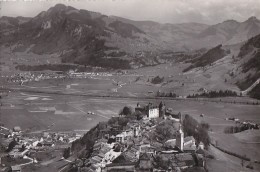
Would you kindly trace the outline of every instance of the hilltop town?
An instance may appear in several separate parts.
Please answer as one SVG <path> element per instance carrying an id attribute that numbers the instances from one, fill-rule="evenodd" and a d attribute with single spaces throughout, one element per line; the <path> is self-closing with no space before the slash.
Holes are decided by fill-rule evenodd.
<path id="1" fill-rule="evenodd" d="M 1 154 L 1 163 L 4 171 L 20 171 L 24 168 L 29 169 L 42 164 L 59 159 L 64 162 L 64 166 L 61 171 L 74 171 L 72 170 L 85 171 L 162 171 L 164 170 L 179 171 L 185 169 L 195 169 L 201 171 L 207 170 L 205 165 L 206 159 L 204 149 L 209 146 L 209 140 L 194 138 L 195 133 L 189 133 L 186 127 L 191 124 L 193 119 L 187 115 L 184 117 L 181 113 L 175 114 L 161 102 L 158 106 L 151 103 L 147 105 L 141 105 L 138 103 L 134 110 L 130 107 L 124 107 L 117 117 L 113 117 L 107 122 L 101 122 L 82 137 L 73 132 L 50 132 L 46 131 L 30 133 L 21 130 L 18 125 L 11 130 L 2 126 L 0 131 L 2 149 L 7 152 Z M 206 133 L 206 139 L 209 139 Z M 205 130 L 201 127 L 200 130 Z"/>
<path id="2" fill-rule="evenodd" d="M 192 118 L 187 115 L 182 119 L 181 113 L 173 114 L 162 102 L 156 106 L 150 103 L 143 106 L 138 103 L 134 111 L 129 107 L 124 107 L 118 117 L 113 117 L 107 122 L 100 123 L 80 139 L 73 142 L 71 147 L 65 150 L 67 158 L 78 156 L 76 160 L 66 167 L 66 171 L 105 171 L 109 172 L 116 171 L 178 171 L 189 170 L 206 171 L 205 163 L 206 159 L 204 149 L 209 147 L 209 138 L 207 134 L 207 129 L 198 123 L 195 124 Z M 196 130 L 195 128 L 190 128 L 186 125 L 193 125 L 199 130 L 197 134 L 189 131 L 189 129 Z"/>
<path id="3" fill-rule="evenodd" d="M 238 2 L 214 1 L 206 3 L 191 1 L 154 1 L 142 3 L 138 0 L 93 2 L 89 1 L 67 1 L 56 5 L 51 0 L 39 5 L 33 3 L 21 2 L 17 3 L 5 2 L 0 6 L 4 16 L 0 17 L 0 172 L 126 172 L 158 171 L 165 172 L 239 172 L 256 172 L 260 171 L 260 39 L 260 25 L 258 3 L 249 1 Z M 125 4 L 118 8 L 113 6 L 121 3 Z M 123 13 L 121 16 L 115 12 L 119 9 Z M 92 7 L 96 6 L 96 12 Z"/>

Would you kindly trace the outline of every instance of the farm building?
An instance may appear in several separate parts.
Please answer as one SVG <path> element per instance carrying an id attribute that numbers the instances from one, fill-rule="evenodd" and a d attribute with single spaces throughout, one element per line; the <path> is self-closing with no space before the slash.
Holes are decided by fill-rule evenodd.
<path id="1" fill-rule="evenodd" d="M 21 172 L 22 171 L 20 166 L 11 166 L 11 168 L 12 172 Z"/>
<path id="2" fill-rule="evenodd" d="M 18 126 L 15 126 L 13 129 L 14 132 L 20 132 L 21 130 L 22 129 Z"/>

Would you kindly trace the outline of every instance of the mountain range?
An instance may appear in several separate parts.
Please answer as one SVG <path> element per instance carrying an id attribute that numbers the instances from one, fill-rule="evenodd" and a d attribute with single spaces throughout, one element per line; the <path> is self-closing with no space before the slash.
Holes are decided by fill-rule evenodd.
<path id="1" fill-rule="evenodd" d="M 63 63 L 72 63 L 112 68 L 130 68 L 156 64 L 160 63 L 164 52 L 192 51 L 204 48 L 210 49 L 220 44 L 227 45 L 239 44 L 244 42 L 260 33 L 260 22 L 256 17 L 251 17 L 247 20 L 243 22 L 238 22 L 234 20 L 228 20 L 215 25 L 209 25 L 197 23 L 169 24 L 170 23 L 163 24 L 151 21 L 135 21 L 120 17 L 114 16 L 107 16 L 100 13 L 76 9 L 72 7 L 61 4 L 57 4 L 46 11 L 40 13 L 36 16 L 32 18 L 20 17 L 0 17 L 0 33 L 1 31 L 0 45 L 14 46 L 13 51 L 25 51 L 37 54 L 49 54 L 58 53 Z"/>

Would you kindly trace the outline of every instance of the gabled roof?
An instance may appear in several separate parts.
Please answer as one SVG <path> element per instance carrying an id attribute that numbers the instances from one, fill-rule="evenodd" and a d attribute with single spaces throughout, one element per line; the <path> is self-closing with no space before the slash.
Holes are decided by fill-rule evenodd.
<path id="1" fill-rule="evenodd" d="M 190 144 L 186 144 L 188 145 L 184 145 L 183 150 L 186 151 L 195 151 L 196 149 L 196 145 Z"/>
<path id="2" fill-rule="evenodd" d="M 102 161 L 102 158 L 98 157 L 99 156 L 95 156 L 91 158 L 90 161 L 92 164 L 98 163 Z"/>
<path id="3" fill-rule="evenodd" d="M 125 162 L 123 163 L 115 163 L 107 164 L 106 167 L 110 167 L 119 166 L 135 166 L 136 164 L 136 162 Z"/>
<path id="4" fill-rule="evenodd" d="M 152 144 L 151 145 L 155 147 L 156 148 L 160 148 L 164 145 L 162 143 L 155 141 L 150 143 Z"/>
<path id="5" fill-rule="evenodd" d="M 150 156 L 146 153 L 142 153 L 144 154 L 141 154 L 139 159 L 142 160 L 150 160 Z"/>
<path id="6" fill-rule="evenodd" d="M 114 159 L 112 163 L 125 163 L 129 162 L 129 160 L 125 155 L 123 152 L 121 155 L 120 155 L 115 159 Z"/>
<path id="7" fill-rule="evenodd" d="M 21 170 L 21 167 L 19 166 L 11 166 L 12 171 L 16 171 Z"/>
<path id="8" fill-rule="evenodd" d="M 195 141 L 194 137 L 193 136 L 189 136 L 184 138 L 184 142 L 187 142 L 192 140 Z"/>
<path id="9" fill-rule="evenodd" d="M 193 160 L 192 154 L 188 153 L 183 153 L 179 154 L 176 154 L 175 156 L 177 160 L 182 161 L 193 161 L 194 159 Z"/>

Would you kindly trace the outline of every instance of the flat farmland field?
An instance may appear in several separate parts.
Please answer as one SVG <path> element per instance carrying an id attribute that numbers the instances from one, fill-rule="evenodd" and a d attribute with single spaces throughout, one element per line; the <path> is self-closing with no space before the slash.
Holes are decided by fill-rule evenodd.
<path id="1" fill-rule="evenodd" d="M 19 92 L 12 92 L 7 96 L 2 99 L 3 106 L 1 108 L 1 116 L 2 120 L 7 127 L 12 127 L 19 124 L 23 128 L 35 128 L 39 129 L 50 128 L 54 130 L 88 130 L 100 121 L 108 120 L 111 116 L 117 116 L 119 111 L 125 106 L 131 106 L 134 108 L 138 102 L 145 104 L 149 102 L 152 102 L 159 105 L 160 99 L 123 98 L 108 97 L 108 98 L 67 95 L 57 95 L 40 93 L 42 94 Z M 238 118 L 241 120 L 250 120 L 260 123 L 260 106 L 233 104 L 210 102 L 201 102 L 185 100 L 161 100 L 165 102 L 166 106 L 172 108 L 175 113 L 181 112 L 183 114 L 189 114 L 199 121 L 203 121 L 209 123 L 213 132 L 223 133 L 225 127 L 235 125 L 235 122 L 225 120 L 225 118 L 230 117 Z M 95 115 L 87 114 L 94 111 Z M 204 118 L 199 116 L 204 113 Z"/>
<path id="2" fill-rule="evenodd" d="M 130 106 L 134 108 L 138 102 L 144 105 L 151 102 L 157 105 L 162 101 L 165 103 L 167 108 L 172 108 L 175 113 L 181 112 L 183 115 L 188 114 L 192 116 L 200 122 L 207 122 L 210 126 L 209 136 L 214 140 L 219 140 L 218 144 L 225 149 L 230 150 L 242 155 L 245 155 L 253 160 L 259 160 L 260 154 L 259 143 L 244 143 L 245 141 L 250 142 L 258 142 L 260 132 L 250 133 L 251 138 L 247 132 L 231 135 L 227 135 L 223 132 L 226 127 L 235 125 L 235 121 L 227 121 L 226 118 L 231 117 L 238 118 L 243 121 L 249 120 L 260 124 L 260 106 L 258 105 L 237 104 L 220 102 L 210 102 L 185 99 L 177 99 L 173 100 L 165 99 L 150 99 L 149 97 L 139 98 L 131 95 L 129 98 L 111 97 L 104 97 L 82 96 L 73 94 L 69 95 L 25 92 L 19 91 L 13 91 L 1 99 L 2 104 L 1 109 L 1 120 L 7 128 L 12 128 L 15 126 L 21 126 L 22 130 L 27 130 L 33 132 L 45 130 L 56 131 L 74 131 L 80 133 L 85 133 L 101 121 L 106 121 L 113 116 L 117 116 L 120 110 L 125 106 Z M 69 89 L 74 87 L 76 91 L 79 90 L 80 84 L 70 83 L 72 85 Z M 111 81 L 107 81 L 110 85 L 115 86 Z M 234 166 L 240 163 L 236 159 Z M 219 162 L 219 165 L 223 164 L 225 162 Z M 203 118 L 200 114 L 204 114 Z M 128 92 L 132 94 L 134 92 Z"/>
<path id="3" fill-rule="evenodd" d="M 94 79 L 90 78 L 80 79 L 73 79 L 69 78 L 71 79 L 54 79 L 42 80 L 38 82 L 32 82 L 26 83 L 22 86 L 20 87 L 25 88 L 36 90 L 49 91 L 47 90 L 56 91 L 60 91 L 66 93 L 76 93 L 93 94 L 97 94 L 101 95 L 102 94 L 111 92 L 111 89 L 118 87 L 112 82 L 114 81 L 107 79 Z"/>
<path id="4" fill-rule="evenodd" d="M 250 120 L 255 122 L 260 123 L 260 106 L 250 105 L 233 104 L 217 102 L 201 102 L 186 100 L 179 100 L 175 101 L 166 101 L 166 106 L 171 107 L 175 113 L 181 112 L 183 114 L 189 114 L 199 121 L 203 121 L 209 123 L 213 131 L 223 133 L 225 127 L 235 125 L 235 121 L 230 121 L 224 120 L 228 117 L 233 117 L 238 118 L 243 121 L 244 120 Z M 201 114 L 204 114 L 204 117 L 200 117 Z"/>
<path id="5" fill-rule="evenodd" d="M 1 119 L 7 128 L 8 127 L 21 126 L 23 130 L 27 129 L 32 130 L 40 130 L 49 129 L 57 131 L 78 130 L 87 130 L 95 126 L 98 122 L 106 120 L 113 116 L 116 116 L 122 107 L 129 104 L 129 102 L 121 101 L 113 101 L 105 99 L 99 99 L 87 98 L 79 96 L 59 95 L 55 95 L 31 94 L 24 93 L 14 92 L 5 97 L 2 102 L 4 104 L 1 108 Z M 87 113 L 89 112 L 94 112 L 94 115 Z"/>

